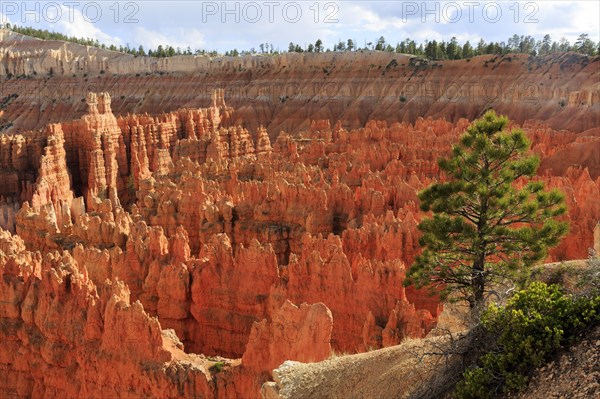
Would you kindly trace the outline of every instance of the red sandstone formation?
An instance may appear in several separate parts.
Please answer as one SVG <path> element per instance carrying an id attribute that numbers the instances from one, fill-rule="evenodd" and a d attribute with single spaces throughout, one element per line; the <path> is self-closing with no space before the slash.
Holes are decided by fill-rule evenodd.
<path id="1" fill-rule="evenodd" d="M 122 282 L 108 281 L 97 287 L 89 280 L 85 266 L 77 264 L 68 253 L 49 253 L 43 256 L 26 250 L 22 239 L 0 231 L 0 269 L 3 277 L 0 283 L 0 316 L 2 321 L 0 359 L 0 366 L 3 376 L 0 385 L 1 397 L 138 397 L 144 395 L 159 397 L 174 397 L 193 395 L 216 397 L 217 392 L 207 369 L 210 363 L 206 359 L 184 354 L 176 337 L 167 331 L 161 331 L 159 322 L 147 315 L 139 302 L 130 303 L 128 288 Z"/>
<path id="2" fill-rule="evenodd" d="M 344 64 L 345 53 L 327 77 L 334 83 L 363 72 L 370 83 L 359 93 L 338 92 L 330 107 L 300 106 L 298 100 L 284 98 L 269 112 L 261 101 L 234 109 L 224 102 L 227 90 L 212 91 L 207 108 L 170 108 L 183 96 L 171 76 L 138 77 L 163 94 L 161 113 L 148 114 L 158 106 L 152 95 L 138 106 L 140 83 L 131 75 L 115 77 L 126 81 L 127 95 L 104 92 L 86 94 L 85 113 L 75 108 L 51 113 L 55 116 L 81 114 L 80 118 L 47 125 L 39 130 L 0 135 L 0 290 L 1 339 L 0 369 L 7 377 L 0 385 L 9 396 L 98 397 L 109 395 L 124 397 L 255 397 L 273 369 L 285 360 L 318 361 L 328 357 L 332 351 L 356 352 L 398 344 L 406 337 L 423 337 L 434 325 L 441 309 L 438 299 L 402 286 L 405 271 L 419 253 L 418 191 L 442 177 L 435 161 L 447 153 L 470 122 L 464 118 L 448 120 L 416 117 L 425 113 L 415 97 L 403 109 L 369 100 L 368 94 L 400 92 L 394 81 L 404 81 L 416 71 L 444 83 L 479 75 L 483 58 L 453 64 L 417 65 L 409 58 L 376 52 L 372 62 L 384 63 L 397 56 L 406 64 L 382 72 Z M 580 58 L 566 55 L 537 66 L 523 56 L 486 61 L 491 74 L 513 74 L 517 83 L 528 78 L 524 64 L 557 75 L 552 87 L 538 92 L 545 103 L 568 97 L 569 120 L 550 119 L 555 126 L 571 126 L 580 132 L 556 131 L 541 122 L 529 121 L 523 125 L 532 141 L 532 151 L 543 158 L 539 178 L 566 193 L 571 233 L 550 255 L 553 260 L 585 257 L 600 216 L 599 138 L 597 126 L 587 130 L 599 101 L 586 87 L 598 74 Z M 24 39 L 1 32 L 0 44 L 12 43 L 6 59 L 1 61 L 0 76 L 64 65 L 64 69 L 56 68 L 56 79 L 67 79 L 72 65 L 50 50 L 32 54 Z M 137 59 L 124 68 L 120 59 L 88 62 L 79 65 L 89 72 L 103 69 L 125 74 L 155 68 L 192 73 L 201 65 L 219 82 L 239 75 L 202 57 L 163 60 L 154 68 Z M 258 57 L 227 61 L 228 67 L 265 65 L 263 84 L 276 76 L 294 81 L 323 78 L 313 67 L 324 60 L 289 54 L 272 60 Z M 477 105 L 442 105 L 440 99 L 427 103 L 431 114 L 474 115 Z M 522 121 L 531 115 L 519 109 L 517 89 L 496 105 Z M 338 109 L 346 97 L 358 99 L 345 105 L 344 119 Z M 545 118 L 554 108 L 549 105 L 534 115 Z M 79 47 L 53 43 L 68 54 Z M 282 126 L 293 133 L 273 134 Z M 25 116 L 15 126 L 28 127 Z M 10 107 L 4 118 L 16 116 Z"/>
<path id="3" fill-rule="evenodd" d="M 254 324 L 249 339 L 249 344 L 241 361 L 245 366 L 259 371 L 274 369 L 290 357 L 303 362 L 311 362 L 328 358 L 331 353 L 330 337 L 333 324 L 333 319 L 331 313 L 327 307 L 321 303 L 310 306 L 305 303 L 298 307 L 293 305 L 290 301 L 286 301 L 273 317 L 271 323 L 266 320 Z M 310 347 L 310 351 L 305 350 Z"/>
<path id="4" fill-rule="evenodd" d="M 133 398 L 144 396 L 166 398 L 189 397 L 257 397 L 260 385 L 269 376 L 264 374 L 288 358 L 307 361 L 323 360 L 330 355 L 331 312 L 322 304 L 295 306 L 288 301 L 274 316 L 271 322 L 256 323 L 241 363 L 223 359 L 225 371 L 219 373 L 213 369 L 216 359 L 185 353 L 183 345 L 172 330 L 162 330 L 159 320 L 148 315 L 139 301 L 133 302 L 126 284 L 116 279 L 105 278 L 101 284 L 96 285 L 92 276 L 98 277 L 96 266 L 79 261 L 81 249 L 75 251 L 75 259 L 66 252 L 49 252 L 44 255 L 26 250 L 23 240 L 5 231 L 0 231 L 0 311 L 1 327 L 0 368 L 4 377 L 0 383 L 1 397 L 114 397 Z M 177 291 L 168 290 L 171 300 L 158 310 L 168 318 L 177 313 Z M 162 282 L 176 285 L 177 275 L 164 268 Z M 278 332 L 283 325 L 285 335 L 263 335 L 266 326 Z"/>

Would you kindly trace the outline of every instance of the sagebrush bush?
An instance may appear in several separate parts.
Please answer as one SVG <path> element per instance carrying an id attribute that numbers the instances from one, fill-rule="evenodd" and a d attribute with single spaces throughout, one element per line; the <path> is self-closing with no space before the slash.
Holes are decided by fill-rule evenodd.
<path id="1" fill-rule="evenodd" d="M 493 398 L 498 394 L 521 389 L 527 385 L 528 377 L 533 370 L 543 365 L 556 350 L 566 343 L 572 342 L 589 326 L 599 321 L 600 303 L 600 296 L 574 296 L 563 293 L 559 286 L 534 281 L 528 288 L 515 294 L 508 302 L 506 306 L 491 305 L 483 314 L 481 320 L 484 333 L 483 341 L 488 345 L 487 353 L 481 356 L 477 365 L 466 370 L 461 381 L 456 386 L 455 397 L 461 399 L 480 398 L 478 399 Z"/>

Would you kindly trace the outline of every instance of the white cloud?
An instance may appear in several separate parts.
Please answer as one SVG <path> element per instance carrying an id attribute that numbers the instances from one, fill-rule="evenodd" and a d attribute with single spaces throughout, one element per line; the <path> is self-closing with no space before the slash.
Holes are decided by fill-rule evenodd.
<path id="1" fill-rule="evenodd" d="M 351 4 L 342 8 L 341 20 L 340 28 L 349 28 L 354 31 L 361 32 L 366 31 L 377 32 L 385 29 L 388 23 L 375 12 L 361 5 L 355 4 Z"/>
<path id="2" fill-rule="evenodd" d="M 580 33 L 590 33 L 592 40 L 599 41 L 599 28 L 600 2 L 575 2 L 557 1 L 535 2 L 496 2 L 484 1 L 470 9 L 467 2 L 457 2 L 437 1 L 428 3 L 424 7 L 423 2 L 408 2 L 359 1 L 345 4 L 340 10 L 340 23 L 338 31 L 361 35 L 371 41 L 382 35 L 391 43 L 409 37 L 419 42 L 427 40 L 448 40 L 455 35 L 461 44 L 464 40 L 477 41 L 482 38 L 487 41 L 505 41 L 514 34 L 531 35 L 539 39 L 548 32 L 555 41 L 565 37 L 573 42 Z M 499 7 L 500 17 L 497 22 L 491 21 Z"/>
<path id="3" fill-rule="evenodd" d="M 111 10 L 104 8 L 105 14 L 99 22 L 92 23 L 84 19 L 77 6 L 74 10 L 74 20 L 70 23 L 64 16 L 69 14 L 63 9 L 63 18 L 51 26 L 52 15 L 40 24 L 24 24 L 40 28 L 53 29 L 72 36 L 94 38 L 103 43 L 118 45 L 128 43 L 133 47 L 155 48 L 159 45 L 170 45 L 174 47 L 225 51 L 235 48 L 239 50 L 258 49 L 260 43 L 270 43 L 281 50 L 286 50 L 290 41 L 304 46 L 320 38 L 328 49 L 340 40 L 353 39 L 359 47 L 368 42 L 376 42 L 381 35 L 391 44 L 410 38 L 420 43 L 426 40 L 448 40 L 455 35 L 461 44 L 466 40 L 476 43 L 481 37 L 486 41 L 505 41 L 514 34 L 531 35 L 538 39 L 548 32 L 556 42 L 563 36 L 573 43 L 581 33 L 588 33 L 595 42 L 600 40 L 599 20 L 600 1 L 569 2 L 565 1 L 480 1 L 474 11 L 474 20 L 470 21 L 467 4 L 475 4 L 464 0 L 452 1 L 439 0 L 430 2 L 425 6 L 423 1 L 336 1 L 316 0 L 309 2 L 297 2 L 302 7 L 302 18 L 298 21 L 291 21 L 283 15 L 283 2 L 275 9 L 272 22 L 267 19 L 268 12 L 263 2 L 256 2 L 262 9 L 262 19 L 254 24 L 241 16 L 224 13 L 222 2 L 217 2 L 220 12 L 214 15 L 203 14 L 202 2 L 177 1 L 161 2 L 141 2 L 135 17 L 139 22 L 134 25 L 113 22 Z M 495 24 L 482 16 L 483 9 L 492 2 L 502 8 L 502 19 Z M 444 19 L 457 19 L 452 3 L 461 7 L 461 15 L 456 23 Z M 533 11 L 538 22 L 525 24 L 523 19 Z M 515 2 L 519 10 L 519 20 L 515 22 Z M 327 24 L 326 17 L 333 17 L 337 22 Z M 242 0 L 239 10 L 243 12 L 245 4 Z M 234 9 L 228 2 L 227 9 Z M 19 16 L 8 15 L 14 20 Z"/>
<path id="4" fill-rule="evenodd" d="M 555 1 L 540 3 L 540 23 L 532 26 L 533 30 L 540 34 L 547 33 L 551 35 L 554 40 L 558 40 L 563 36 L 573 43 L 581 33 L 586 33 L 590 34 L 590 38 L 595 41 L 600 41 L 600 24 L 599 20 L 600 10 L 600 2 L 595 1 L 577 2 Z"/>
<path id="5" fill-rule="evenodd" d="M 118 46 L 123 44 L 123 41 L 118 37 L 112 36 L 104 32 L 98 28 L 91 22 L 86 20 L 80 11 L 72 8 L 70 11 L 66 6 L 60 5 L 63 17 L 71 12 L 72 18 L 60 18 L 58 22 L 55 24 L 54 28 L 68 36 L 74 36 L 78 38 L 86 38 L 96 39 L 101 43 L 109 45 L 113 44 Z M 48 19 L 53 20 L 55 16 L 51 15 L 47 15 Z M 52 12 L 50 8 L 48 12 Z"/>
<path id="6" fill-rule="evenodd" d="M 135 30 L 133 37 L 133 42 L 142 44 L 146 49 L 155 49 L 160 45 L 169 45 L 175 48 L 180 47 L 183 51 L 189 46 L 192 50 L 205 48 L 206 42 L 205 44 L 204 34 L 195 28 L 184 28 L 180 27 L 173 30 L 174 32 L 170 34 L 165 34 L 158 31 L 150 30 L 144 27 L 138 26 Z"/>

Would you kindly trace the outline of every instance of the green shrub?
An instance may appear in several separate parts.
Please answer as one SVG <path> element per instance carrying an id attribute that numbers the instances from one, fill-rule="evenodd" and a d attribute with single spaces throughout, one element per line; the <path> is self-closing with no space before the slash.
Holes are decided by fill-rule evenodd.
<path id="1" fill-rule="evenodd" d="M 108 197 L 108 189 L 106 185 L 102 184 L 101 184 L 98 189 L 97 196 L 99 199 L 103 201 L 107 199 Z"/>
<path id="2" fill-rule="evenodd" d="M 529 373 L 546 363 L 551 355 L 564 344 L 573 342 L 587 327 L 599 321 L 600 303 L 600 296 L 580 297 L 564 294 L 557 285 L 549 285 L 539 282 L 533 282 L 528 288 L 517 293 L 510 299 L 505 307 L 491 305 L 484 313 L 481 320 L 484 331 L 484 342 L 489 345 L 487 353 L 480 357 L 477 365 L 466 370 L 461 381 L 456 386 L 455 397 L 460 399 L 475 398 L 491 398 L 502 392 L 506 393 L 524 388 L 527 384 Z"/>
<path id="3" fill-rule="evenodd" d="M 219 361 L 215 363 L 208 369 L 212 371 L 213 371 L 217 373 L 222 371 L 225 365 L 226 364 L 222 361 Z"/>
<path id="4" fill-rule="evenodd" d="M 135 198 L 136 192 L 135 183 L 135 179 L 132 173 L 128 176 L 127 183 L 127 190 L 129 194 L 132 198 Z"/>

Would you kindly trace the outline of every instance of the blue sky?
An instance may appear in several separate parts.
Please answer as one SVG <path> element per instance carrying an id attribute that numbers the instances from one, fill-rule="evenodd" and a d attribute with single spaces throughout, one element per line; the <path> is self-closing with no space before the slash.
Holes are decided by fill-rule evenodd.
<path id="1" fill-rule="evenodd" d="M 461 43 L 469 39 L 474 44 L 481 38 L 487 41 L 506 41 L 512 34 L 531 35 L 540 39 L 547 32 L 556 42 L 563 37 L 573 43 L 580 33 L 588 33 L 595 42 L 600 41 L 600 1 L 594 1 L 412 1 L 294 1 L 276 0 L 254 1 L 57 1 L 12 1 L 0 0 L 0 22 L 49 29 L 73 36 L 94 38 L 104 43 L 134 47 L 156 48 L 160 44 L 169 44 L 175 47 L 224 51 L 232 49 L 245 50 L 255 47 L 258 51 L 260 43 L 270 43 L 281 50 L 286 50 L 290 41 L 304 46 L 320 38 L 327 47 L 350 38 L 360 46 L 376 41 L 381 35 L 393 44 L 408 37 L 421 43 L 427 40 L 449 40 L 454 35 Z"/>

